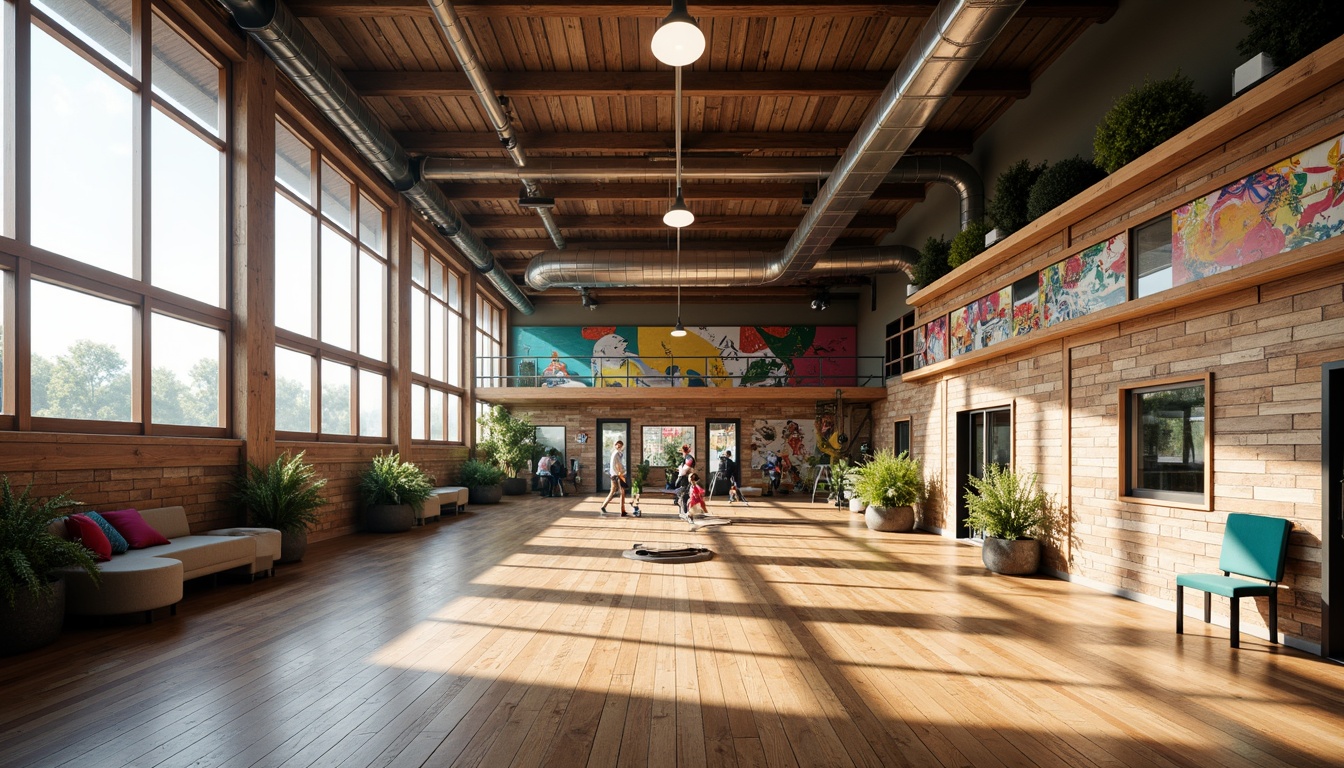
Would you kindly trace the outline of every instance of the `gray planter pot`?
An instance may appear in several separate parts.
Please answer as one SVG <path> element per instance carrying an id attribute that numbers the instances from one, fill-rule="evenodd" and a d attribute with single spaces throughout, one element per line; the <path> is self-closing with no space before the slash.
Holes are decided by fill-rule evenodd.
<path id="1" fill-rule="evenodd" d="M 853 513 L 864 513 L 867 506 L 862 500 L 851 496 L 848 501 L 849 510 Z"/>
<path id="2" fill-rule="evenodd" d="M 415 516 L 412 508 L 408 503 L 399 505 L 378 505 L 366 508 L 364 515 L 364 529 L 369 532 L 382 533 L 393 533 L 409 531 L 415 525 Z"/>
<path id="3" fill-rule="evenodd" d="M 913 506 L 887 507 L 880 507 L 869 505 L 865 511 L 865 521 L 868 528 L 879 531 L 888 532 L 908 532 L 914 529 L 914 510 Z"/>
<path id="4" fill-rule="evenodd" d="M 1024 539 L 1010 540 L 987 537 L 982 548 L 982 559 L 986 568 L 995 573 L 1007 575 L 1026 575 L 1033 574 L 1039 569 L 1040 555 L 1040 541 L 1033 539 Z"/>
<path id="5" fill-rule="evenodd" d="M 0 626 L 5 628 L 0 634 L 0 655 L 6 656 L 21 653 L 41 647 L 55 641 L 61 632 L 65 609 L 65 582 L 59 578 L 49 583 L 50 591 L 35 597 L 25 588 L 20 588 L 16 593 L 16 605 L 11 609 L 6 601 L 0 600 Z"/>
<path id="6" fill-rule="evenodd" d="M 496 504 L 501 500 L 503 493 L 501 485 L 497 484 L 489 486 L 480 486 L 469 489 L 469 503 L 474 504 Z"/>
<path id="7" fill-rule="evenodd" d="M 501 484 L 503 495 L 515 496 L 527 494 L 527 481 L 522 478 L 505 478 Z"/>
<path id="8" fill-rule="evenodd" d="M 306 529 L 292 532 L 282 532 L 281 553 L 277 563 L 289 563 L 301 561 L 306 551 L 308 533 Z"/>

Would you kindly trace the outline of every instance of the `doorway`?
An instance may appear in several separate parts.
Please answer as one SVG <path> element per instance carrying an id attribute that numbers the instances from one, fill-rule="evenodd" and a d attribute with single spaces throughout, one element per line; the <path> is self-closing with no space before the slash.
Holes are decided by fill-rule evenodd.
<path id="1" fill-rule="evenodd" d="M 962 412 L 957 417 L 957 437 L 958 441 L 955 537 L 981 539 L 979 532 L 973 532 L 965 527 L 968 512 L 965 503 L 964 494 L 969 488 L 969 477 L 983 478 L 987 465 L 993 464 L 1003 467 L 1012 466 L 1012 411 L 1011 407 Z"/>
<path id="2" fill-rule="evenodd" d="M 629 436 L 630 419 L 599 419 L 597 423 L 598 441 L 598 465 L 595 469 L 597 491 L 602 492 L 611 490 L 609 471 L 616 441 L 625 443 L 625 454 L 624 467 L 629 478 L 629 458 L 631 449 Z"/>
<path id="3" fill-rule="evenodd" d="M 741 454 L 739 448 L 740 420 L 706 420 L 706 448 L 705 455 L 708 460 L 703 466 L 702 476 L 705 482 L 710 485 L 710 496 L 729 493 L 727 479 L 711 484 L 711 480 L 718 480 L 719 459 L 725 451 L 731 451 L 733 463 L 739 468 L 734 474 L 740 483 L 740 469 Z"/>
<path id="4" fill-rule="evenodd" d="M 1322 422 L 1321 426 L 1322 514 L 1321 542 L 1322 558 L 1322 656 L 1344 663 L 1344 361 L 1324 364 L 1322 368 Z"/>

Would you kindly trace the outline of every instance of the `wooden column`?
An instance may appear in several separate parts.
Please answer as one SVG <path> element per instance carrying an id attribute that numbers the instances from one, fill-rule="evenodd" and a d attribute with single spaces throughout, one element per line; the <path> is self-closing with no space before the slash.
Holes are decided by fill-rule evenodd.
<path id="1" fill-rule="evenodd" d="M 391 249 L 390 259 L 392 299 L 388 316 L 388 329 L 390 340 L 389 361 L 391 365 L 388 402 L 391 410 L 388 421 L 389 439 L 396 449 L 406 460 L 415 461 L 411 439 L 412 430 L 411 411 L 411 343 L 413 321 L 410 316 L 412 284 L 411 275 L 411 237 L 410 204 L 403 199 L 389 212 Z"/>
<path id="2" fill-rule="evenodd" d="M 235 67 L 231 132 L 233 153 L 231 268 L 234 314 L 232 346 L 233 435 L 244 440 L 243 459 L 260 464 L 269 463 L 276 455 L 275 418 L 275 327 L 274 320 L 275 276 L 274 241 L 275 141 L 275 91 L 278 72 L 256 42 L 248 40 L 245 62 Z"/>

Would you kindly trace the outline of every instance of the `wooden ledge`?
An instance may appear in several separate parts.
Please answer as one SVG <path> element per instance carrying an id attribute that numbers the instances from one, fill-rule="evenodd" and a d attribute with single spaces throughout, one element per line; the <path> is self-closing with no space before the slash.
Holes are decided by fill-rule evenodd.
<path id="1" fill-rule="evenodd" d="M 838 391 L 846 402 L 876 402 L 886 399 L 886 387 L 634 387 L 630 388 L 614 387 L 499 387 L 495 388 L 476 388 L 475 393 L 477 399 L 493 404 L 508 405 L 546 405 L 707 403 L 766 404 L 814 404 L 821 401 L 834 401 Z"/>

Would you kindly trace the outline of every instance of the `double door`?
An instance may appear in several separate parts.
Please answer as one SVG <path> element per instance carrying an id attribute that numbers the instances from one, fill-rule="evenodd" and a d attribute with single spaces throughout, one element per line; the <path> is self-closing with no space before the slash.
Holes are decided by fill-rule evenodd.
<path id="1" fill-rule="evenodd" d="M 598 455 L 598 465 L 595 469 L 596 487 L 599 492 L 609 491 L 611 487 L 610 468 L 615 449 L 615 444 L 618 440 L 623 443 L 625 453 L 623 465 L 629 478 L 630 456 L 630 419 L 599 419 L 597 423 Z"/>
<path id="2" fill-rule="evenodd" d="M 970 486 L 970 477 L 983 478 L 987 467 L 992 464 L 1003 467 L 1012 466 L 1012 410 L 1008 407 L 964 412 L 958 415 L 958 488 L 957 499 L 956 534 L 958 538 L 982 538 L 981 532 L 966 529 L 967 510 L 964 497 Z"/>

